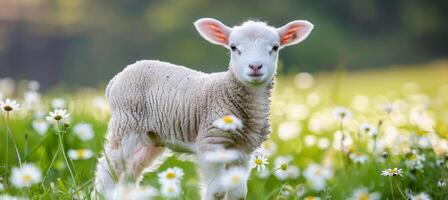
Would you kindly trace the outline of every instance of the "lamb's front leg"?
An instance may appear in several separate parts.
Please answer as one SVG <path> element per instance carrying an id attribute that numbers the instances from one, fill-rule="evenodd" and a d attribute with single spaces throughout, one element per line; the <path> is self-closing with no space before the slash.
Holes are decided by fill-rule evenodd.
<path id="1" fill-rule="evenodd" d="M 224 199 L 226 190 L 222 184 L 221 179 L 224 172 L 224 164 L 214 163 L 209 162 L 205 160 L 204 155 L 198 155 L 199 172 L 202 184 L 202 200 L 219 200 Z"/>

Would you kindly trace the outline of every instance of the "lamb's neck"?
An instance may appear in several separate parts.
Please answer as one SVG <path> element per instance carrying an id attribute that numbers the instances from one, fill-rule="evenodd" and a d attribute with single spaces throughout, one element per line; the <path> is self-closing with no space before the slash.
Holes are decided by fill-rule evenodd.
<path id="1" fill-rule="evenodd" d="M 230 100 L 234 106 L 238 109 L 242 118 L 248 120 L 249 124 L 251 122 L 257 123 L 255 120 L 262 119 L 266 119 L 269 114 L 270 100 L 272 88 L 272 82 L 264 86 L 249 86 L 242 83 L 237 79 L 233 73 L 229 70 L 226 75 L 228 76 L 226 80 L 230 80 L 226 88 L 226 92 L 231 98 Z"/>

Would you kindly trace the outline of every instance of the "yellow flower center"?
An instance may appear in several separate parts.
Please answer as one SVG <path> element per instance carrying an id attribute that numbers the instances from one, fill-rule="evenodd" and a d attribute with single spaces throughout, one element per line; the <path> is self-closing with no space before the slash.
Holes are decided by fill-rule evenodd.
<path id="1" fill-rule="evenodd" d="M 173 187 L 169 187 L 168 190 L 169 193 L 173 193 L 174 192 L 174 188 Z"/>
<path id="2" fill-rule="evenodd" d="M 85 157 L 86 151 L 83 149 L 79 149 L 77 150 L 76 151 L 76 155 L 79 157 L 77 158 L 81 158 L 81 159 Z"/>
<path id="3" fill-rule="evenodd" d="M 29 175 L 25 175 L 24 174 L 23 179 L 26 183 L 29 183 L 30 182 L 32 177 Z"/>
<path id="4" fill-rule="evenodd" d="M 317 198 L 310 196 L 309 196 L 304 199 L 305 200 L 315 200 Z"/>
<path id="5" fill-rule="evenodd" d="M 412 154 L 409 158 L 411 160 L 416 160 L 417 159 L 417 155 L 416 154 Z"/>
<path id="6" fill-rule="evenodd" d="M 364 193 L 365 194 L 361 194 L 358 199 L 359 200 L 369 200 L 370 199 L 368 195 Z"/>
<path id="7" fill-rule="evenodd" d="M 284 171 L 287 170 L 287 164 L 282 164 L 280 167 L 280 169 Z"/>
<path id="8" fill-rule="evenodd" d="M 357 152 L 354 154 L 358 157 L 361 157 L 363 154 L 361 152 Z"/>
<path id="9" fill-rule="evenodd" d="M 166 178 L 169 179 L 174 179 L 176 176 L 177 175 L 173 172 L 169 172 L 166 174 Z"/>
<path id="10" fill-rule="evenodd" d="M 234 121 L 234 119 L 230 116 L 226 115 L 228 116 L 224 116 L 223 119 L 224 123 L 229 124 L 233 123 Z"/>
<path id="11" fill-rule="evenodd" d="M 264 162 L 260 159 L 258 158 L 256 160 L 255 158 L 255 163 L 256 165 L 260 165 Z"/>
<path id="12" fill-rule="evenodd" d="M 240 182 L 240 177 L 236 175 L 235 175 L 231 177 L 231 182 L 234 184 L 236 184 Z"/>

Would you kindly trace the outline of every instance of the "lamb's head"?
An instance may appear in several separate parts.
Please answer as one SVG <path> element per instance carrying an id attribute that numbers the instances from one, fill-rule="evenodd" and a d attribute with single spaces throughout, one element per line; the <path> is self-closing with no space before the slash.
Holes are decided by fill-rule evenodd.
<path id="1" fill-rule="evenodd" d="M 313 25 L 307 21 L 299 20 L 293 21 L 280 28 L 276 28 L 269 26 L 263 22 L 248 21 L 239 26 L 231 28 L 227 26 L 215 19 L 207 18 L 202 18 L 195 22 L 196 28 L 202 37 L 211 43 L 221 45 L 230 50 L 230 69 L 237 79 L 244 84 L 254 86 L 261 86 L 271 82 L 275 73 L 277 64 L 279 50 L 286 46 L 297 44 L 305 39 L 313 29 Z"/>

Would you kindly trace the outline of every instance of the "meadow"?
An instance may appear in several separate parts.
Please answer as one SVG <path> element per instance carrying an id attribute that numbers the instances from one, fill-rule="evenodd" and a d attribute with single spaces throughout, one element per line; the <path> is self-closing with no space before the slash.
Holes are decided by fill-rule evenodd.
<path id="1" fill-rule="evenodd" d="M 308 200 L 341 199 L 373 200 L 378 199 L 448 199 L 448 61 L 438 61 L 433 63 L 411 66 L 399 66 L 373 70 L 348 72 L 340 69 L 333 73 L 322 73 L 314 74 L 302 73 L 292 76 L 280 76 L 276 78 L 271 110 L 273 132 L 258 153 L 267 158 L 267 166 L 253 169 L 249 178 L 247 199 L 304 199 Z M 80 88 L 75 89 L 57 88 L 41 93 L 37 82 L 0 79 L 0 100 L 4 101 L 8 98 L 16 100 L 20 107 L 1 108 L 0 137 L 0 199 L 90 199 L 94 184 L 93 180 L 97 158 L 101 156 L 110 110 L 103 94 L 104 89 Z M 136 190 L 125 185 L 117 186 L 110 198 L 115 199 L 133 199 L 137 193 L 152 199 L 199 199 L 199 187 L 193 156 L 185 154 L 172 153 L 157 170 L 145 174 L 141 189 Z M 158 174 L 176 166 L 183 171 L 178 189 L 163 191 Z M 60 112 L 49 114 L 56 109 L 65 109 L 70 116 L 66 117 Z M 59 114 L 63 119 L 55 119 Z"/>

